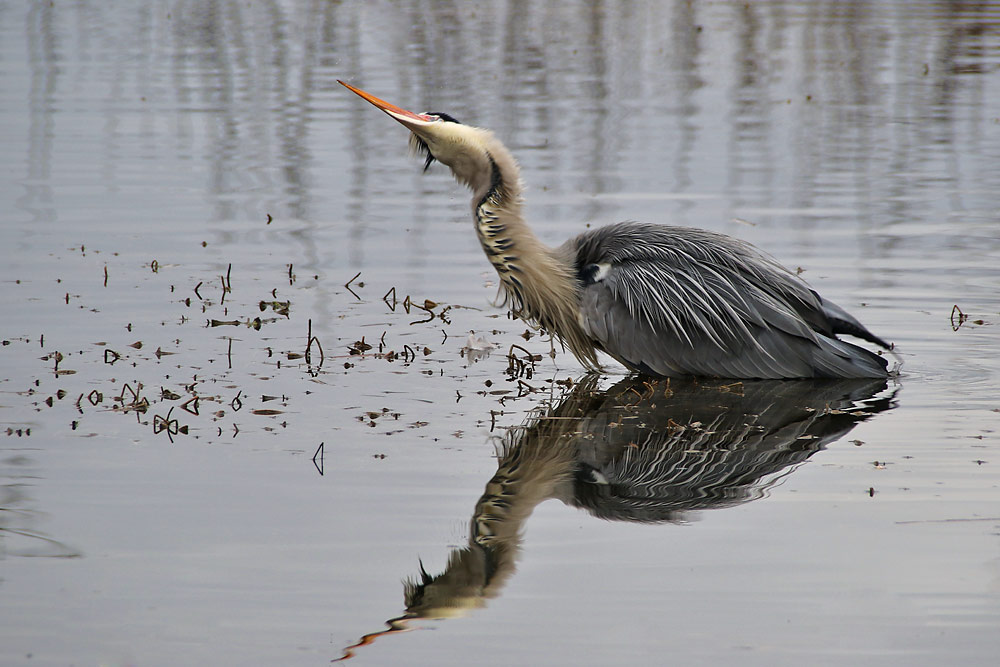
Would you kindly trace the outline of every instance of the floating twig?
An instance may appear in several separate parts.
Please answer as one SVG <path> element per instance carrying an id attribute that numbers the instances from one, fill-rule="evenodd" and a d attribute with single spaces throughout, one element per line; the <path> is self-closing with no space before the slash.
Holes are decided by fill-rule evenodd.
<path id="1" fill-rule="evenodd" d="M 373 346 L 365 341 L 364 335 L 359 341 L 355 341 L 348 349 L 350 356 L 362 355 L 366 352 L 372 349 Z"/>
<path id="2" fill-rule="evenodd" d="M 396 289 L 393 285 L 386 293 L 382 298 L 383 302 L 385 302 L 390 309 L 390 311 L 395 312 L 395 308 L 397 303 Z M 391 294 L 392 299 L 390 304 L 389 298 Z"/>
<path id="3" fill-rule="evenodd" d="M 324 476 L 324 444 L 322 441 L 311 459 L 314 465 L 321 476 Z"/>
<path id="4" fill-rule="evenodd" d="M 361 271 L 360 271 L 344 284 L 344 287 L 349 291 L 360 301 L 360 296 L 356 293 L 354 291 L 350 286 L 361 274 Z"/>
<path id="5" fill-rule="evenodd" d="M 133 401 L 138 399 L 139 393 L 134 389 L 131 386 L 128 382 L 125 382 L 121 392 L 117 398 L 117 400 L 124 402 L 125 396 L 126 390 L 132 395 Z M 141 392 L 141 384 L 139 389 Z"/>
<path id="6" fill-rule="evenodd" d="M 170 419 L 173 407 L 171 407 L 165 418 L 158 415 L 154 415 L 153 424 L 153 431 L 155 435 L 166 430 L 170 442 L 173 443 L 173 436 L 181 432 L 177 419 Z M 188 429 L 185 425 L 184 432 Z"/>
<path id="7" fill-rule="evenodd" d="M 535 363 L 541 360 L 541 355 L 534 355 L 522 346 L 516 344 L 512 344 L 508 352 L 507 357 L 509 365 L 507 371 L 511 378 L 519 378 L 524 377 L 531 379 L 535 370 Z M 524 360 L 520 358 L 515 354 L 515 349 L 520 350 L 525 354 Z"/>
<path id="8" fill-rule="evenodd" d="M 411 306 L 423 310 L 427 313 L 427 317 L 422 319 L 410 322 L 410 325 L 421 324 L 429 322 L 435 318 L 435 314 L 432 309 L 437 305 L 433 301 L 425 300 L 424 304 L 419 304 L 411 302 Z"/>
<path id="9" fill-rule="evenodd" d="M 951 311 L 950 320 L 953 331 L 957 331 L 968 319 L 969 316 L 962 311 L 956 303 Z"/>
<path id="10" fill-rule="evenodd" d="M 521 379 L 518 379 L 518 392 L 517 397 L 519 398 L 527 394 L 536 392 L 538 389 L 532 386 Z"/>
<path id="11" fill-rule="evenodd" d="M 224 303 L 226 294 L 231 292 L 231 280 L 230 276 L 231 272 L 232 264 L 230 263 L 227 270 L 226 276 L 220 276 L 220 281 L 221 279 L 223 293 L 220 301 L 220 305 Z"/>
<path id="12" fill-rule="evenodd" d="M 198 417 L 199 413 L 199 396 L 193 396 L 186 401 L 180 405 L 180 408 Z"/>

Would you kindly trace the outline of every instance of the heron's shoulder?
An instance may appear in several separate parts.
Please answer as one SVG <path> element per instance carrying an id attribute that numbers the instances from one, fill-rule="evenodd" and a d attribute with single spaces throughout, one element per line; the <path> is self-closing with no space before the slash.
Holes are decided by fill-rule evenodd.
<path id="1" fill-rule="evenodd" d="M 700 262 L 708 262 L 715 265 L 756 264 L 768 265 L 774 269 L 777 265 L 748 242 L 720 233 L 698 228 L 629 221 L 612 224 L 587 231 L 571 240 L 578 264 L 583 265 L 608 262 L 613 264 L 643 260 L 658 260 L 670 263 L 690 264 Z"/>

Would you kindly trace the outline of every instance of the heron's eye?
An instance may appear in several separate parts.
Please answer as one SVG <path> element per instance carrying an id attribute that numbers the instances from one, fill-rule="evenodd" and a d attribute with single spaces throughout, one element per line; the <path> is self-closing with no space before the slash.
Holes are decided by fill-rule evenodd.
<path id="1" fill-rule="evenodd" d="M 446 113 L 440 112 L 428 112 L 424 115 L 434 118 L 437 121 L 451 122 L 452 123 L 460 124 L 460 122 L 452 116 Z"/>

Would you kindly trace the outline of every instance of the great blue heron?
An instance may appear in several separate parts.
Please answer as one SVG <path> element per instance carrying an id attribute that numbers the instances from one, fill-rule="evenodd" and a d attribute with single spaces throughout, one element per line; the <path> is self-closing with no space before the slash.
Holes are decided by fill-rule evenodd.
<path id="1" fill-rule="evenodd" d="M 466 125 L 443 113 L 412 113 L 341 81 L 339 82 L 411 130 L 410 147 L 426 157 L 425 170 L 436 160 L 451 168 L 455 178 L 473 190 L 472 213 L 480 244 L 501 278 L 505 300 L 514 314 L 553 333 L 587 368 L 599 369 L 597 351 L 603 351 L 638 373 L 660 377 L 709 376 L 732 378 L 858 378 L 887 376 L 887 359 L 864 348 L 836 338 L 846 333 L 890 350 L 890 346 L 840 307 L 824 299 L 796 276 L 746 242 L 721 234 L 693 228 L 631 222 L 614 224 L 586 232 L 553 249 L 544 245 L 522 217 L 522 185 L 519 169 L 508 149 L 488 130 Z"/>

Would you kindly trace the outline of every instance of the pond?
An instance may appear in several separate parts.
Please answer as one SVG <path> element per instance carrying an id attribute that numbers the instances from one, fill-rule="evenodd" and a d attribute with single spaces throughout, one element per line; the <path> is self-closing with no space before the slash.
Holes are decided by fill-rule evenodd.
<path id="1" fill-rule="evenodd" d="M 0 661 L 4 664 L 324 664 L 347 657 L 355 664 L 505 664 L 988 665 L 1000 651 L 1000 7 L 988 3 L 824 2 L 584 3 L 220 2 L 11 3 L 0 7 L 0 69 L 4 222 L 0 227 Z M 549 245 L 605 223 L 631 219 L 712 229 L 756 244 L 896 346 L 902 373 L 886 382 L 648 381 L 612 364 L 596 375 L 496 303 L 498 281 L 472 230 L 467 194 L 443 167 L 406 158 L 407 131 L 337 84 L 339 78 L 415 111 L 438 110 L 494 131 L 521 162 L 531 225 Z"/>

